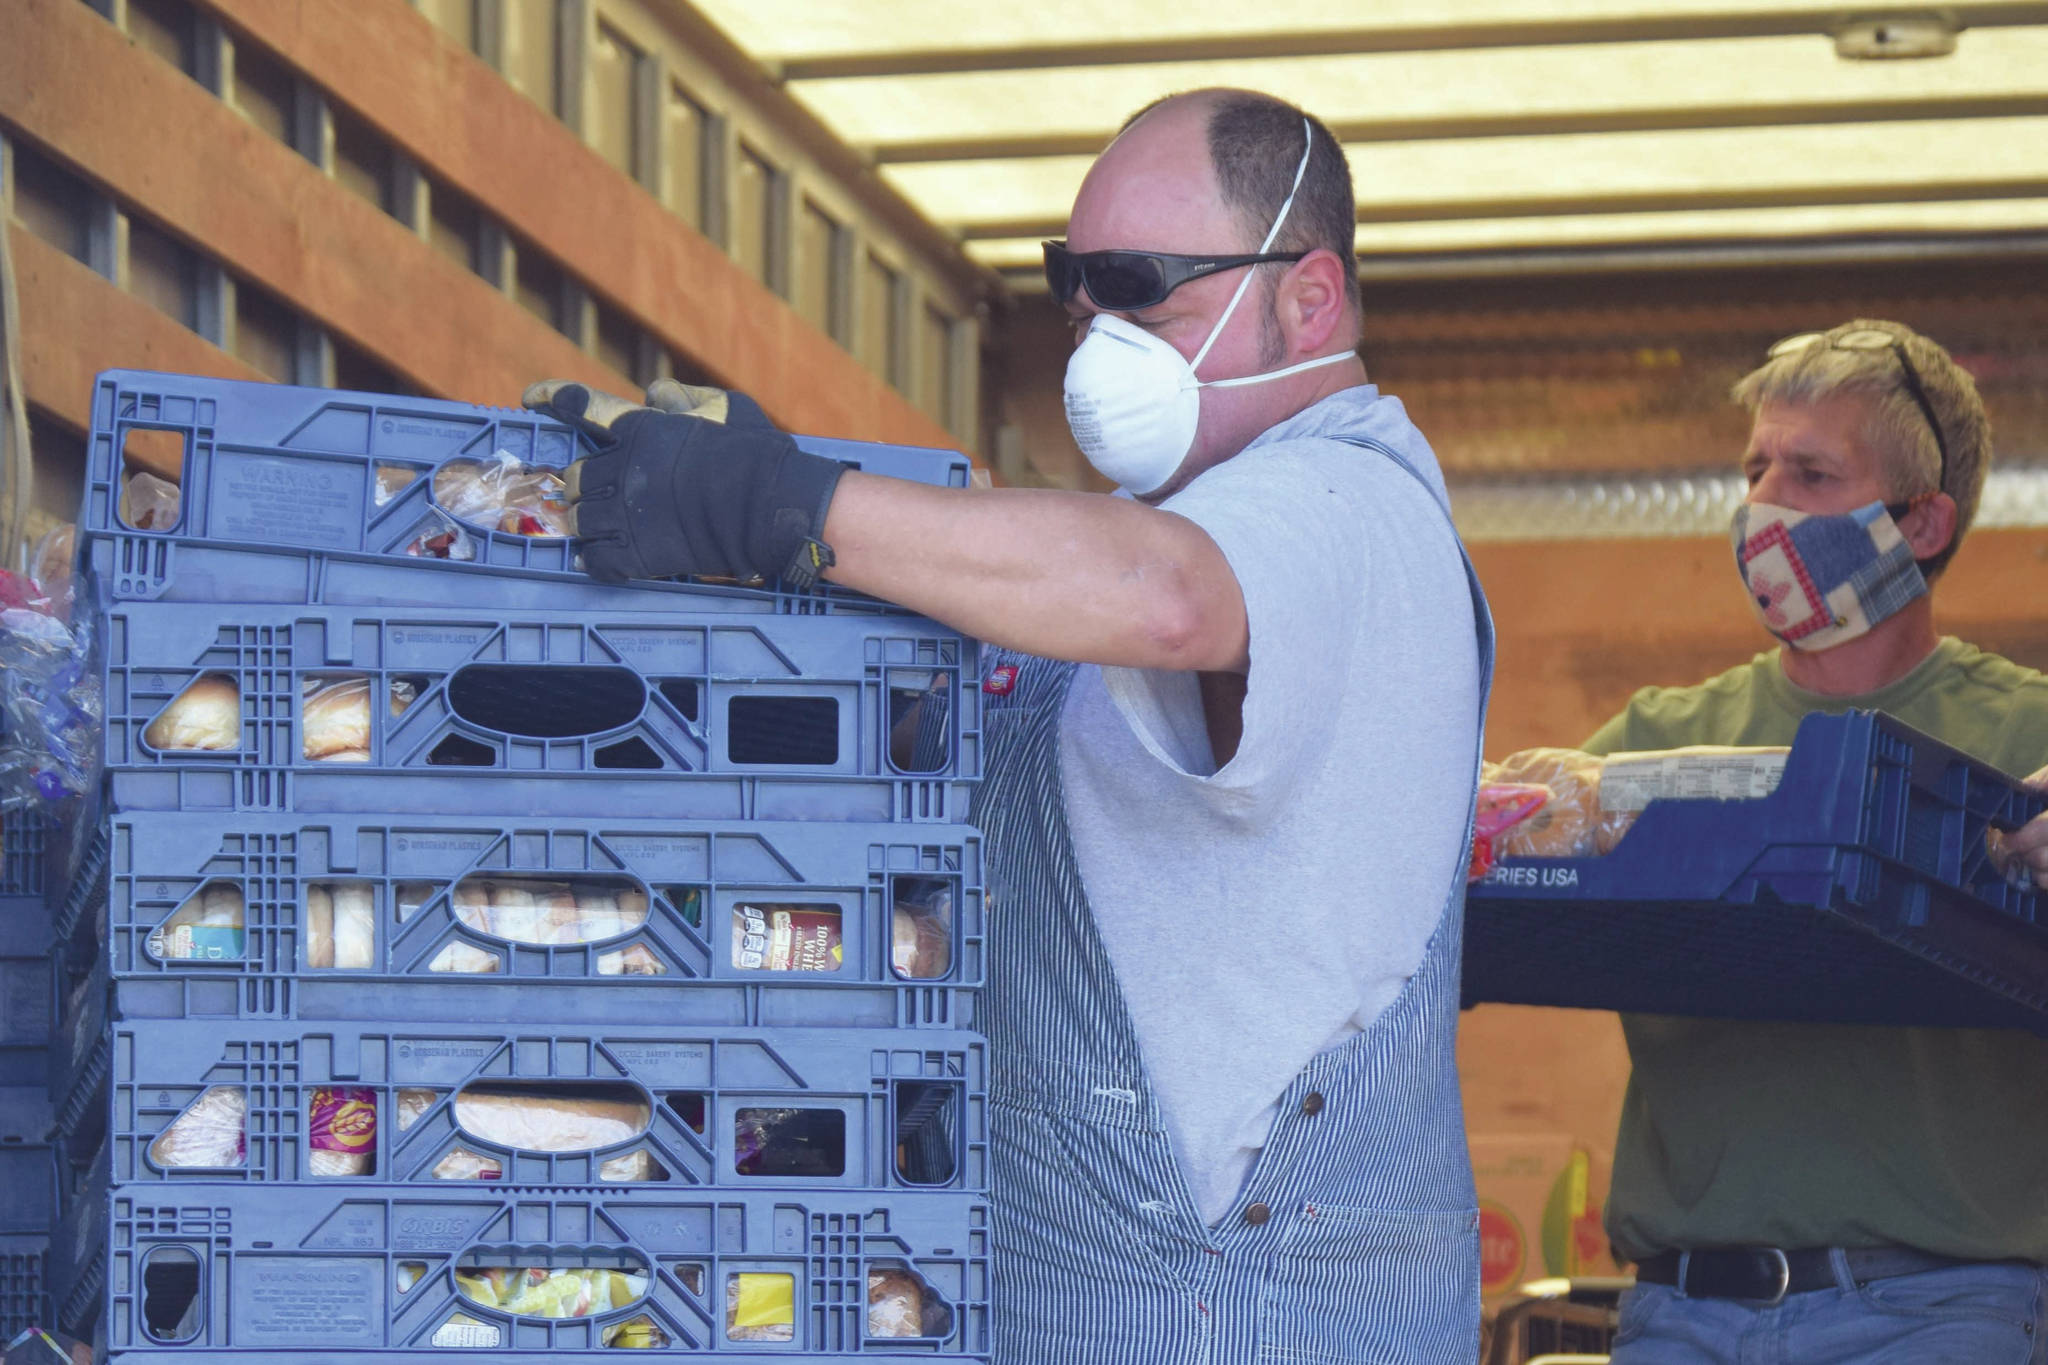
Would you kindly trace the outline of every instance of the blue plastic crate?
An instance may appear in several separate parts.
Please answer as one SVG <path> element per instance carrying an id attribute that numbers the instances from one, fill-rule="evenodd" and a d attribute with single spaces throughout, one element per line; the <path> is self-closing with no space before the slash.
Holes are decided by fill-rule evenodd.
<path id="1" fill-rule="evenodd" d="M 451 610 L 125 603 L 105 615 L 106 762 L 114 810 L 138 810 L 631 815 L 655 810 L 683 819 L 961 821 L 981 761 L 977 646 L 923 618 L 459 613 Z M 216 751 L 153 747 L 150 725 L 195 684 L 240 698 L 240 747 Z M 368 761 L 307 755 L 309 697 L 349 696 L 349 714 L 366 732 Z"/>
<path id="2" fill-rule="evenodd" d="M 47 1072 L 52 1020 L 51 972 L 52 918 L 40 898 L 0 897 L 0 1139 L 27 1135 L 33 1128 L 26 1105 L 43 1084 L 37 1074 Z"/>
<path id="3" fill-rule="evenodd" d="M 256 1182 L 315 1186 L 494 1180 L 525 1188 L 641 1183 L 741 1190 L 986 1190 L 986 1044 L 976 1035 L 932 1030 L 712 1030 L 645 1026 L 592 1029 L 554 1022 L 532 1028 L 133 1020 L 117 1023 L 106 1041 L 111 1074 L 67 1115 L 66 1150 L 106 1164 L 104 1178 L 113 1184 Z M 524 1150 L 488 1121 L 504 1122 L 522 1096 L 588 1103 L 605 1122 L 606 1141 L 571 1151 Z M 173 1128 L 172 1146 L 223 1111 L 242 1148 L 237 1161 L 205 1166 L 166 1164 L 158 1144 Z M 315 1146 L 330 1154 L 350 1143 L 342 1173 L 312 1163 Z"/>
<path id="4" fill-rule="evenodd" d="M 662 1359 L 799 1358 L 897 1362 L 984 1359 L 988 1352 L 988 1207 L 972 1194 L 910 1193 L 894 1196 L 632 1190 L 545 1194 L 529 1190 L 363 1187 L 282 1192 L 256 1185 L 101 1186 L 85 1193 L 59 1233 L 51 1258 L 64 1327 L 98 1337 L 115 1362 L 228 1361 L 445 1361 L 465 1348 L 495 1361 L 620 1359 L 601 1342 L 616 1325 L 644 1317 L 667 1339 Z M 479 1302 L 464 1292 L 457 1274 L 506 1267 L 613 1270 L 637 1276 L 641 1297 L 586 1317 L 521 1316 Z M 785 1341 L 737 1339 L 727 1328 L 727 1301 L 742 1276 L 780 1276 L 790 1298 Z M 924 1307 L 917 1337 L 886 1337 L 869 1332 L 868 1277 L 890 1272 L 914 1277 Z"/>
<path id="5" fill-rule="evenodd" d="M 2048 1030 L 2048 896 L 2003 881 L 1985 851 L 1987 830 L 2016 827 L 2042 811 L 2044 800 L 2001 773 L 1885 716 L 1856 712 L 1803 720 L 1778 789 L 1765 799 L 1653 801 L 1611 854 L 1593 859 L 1503 859 L 1467 898 L 1464 973 L 1465 1001 L 1554 1005 L 1690 1016 Z"/>
<path id="6" fill-rule="evenodd" d="M 66 905 L 67 961 L 76 970 L 103 956 L 121 1019 L 184 1017 L 635 1024 L 658 1018 L 701 1027 L 973 1027 L 972 999 L 984 970 L 981 836 L 965 826 L 508 817 L 208 815 L 138 812 L 112 817 L 104 877 Z M 312 888 L 366 902 L 373 930 L 358 967 L 318 965 L 303 906 Z M 240 900 L 240 930 L 180 932 L 212 895 Z M 925 932 L 904 973 L 893 954 L 900 906 L 903 925 Z M 544 924 L 526 896 L 546 896 L 561 912 Z M 587 897 L 597 914 L 590 920 L 562 896 Z M 588 942 L 537 942 L 585 932 L 606 934 Z M 764 953 L 760 932 L 785 935 Z"/>
<path id="7" fill-rule="evenodd" d="M 47 1235 L 0 1235 L 0 1344 L 9 1341 L 31 1327 L 49 1326 L 53 1321 L 53 1311 L 48 1291 L 47 1262 L 50 1239 Z"/>
<path id="8" fill-rule="evenodd" d="M 52 826 L 51 816 L 41 808 L 0 813 L 0 917 L 12 913 L 12 904 L 21 899 L 40 900 L 45 893 L 46 854 Z"/>
<path id="9" fill-rule="evenodd" d="M 831 586 L 805 591 L 677 583 L 597 584 L 580 572 L 573 540 L 530 538 L 456 521 L 434 500 L 432 471 L 450 461 L 490 461 L 502 452 L 528 465 L 561 468 L 588 451 L 577 432 L 533 413 L 452 402 L 112 369 L 97 377 L 81 525 L 101 591 L 115 600 L 394 604 L 502 610 L 763 612 L 882 611 L 884 605 Z M 132 440 L 182 453 L 181 506 L 174 528 L 137 530 L 121 521 L 121 492 Z M 799 436 L 799 446 L 874 473 L 935 485 L 966 487 L 972 465 L 958 452 Z M 411 550 L 457 528 L 470 559 L 436 559 Z M 399 487 L 379 470 L 404 471 L 411 479 Z"/>
<path id="10" fill-rule="evenodd" d="M 0 1138 L 0 1345 L 31 1326 L 51 1323 L 46 1272 L 47 1252 L 57 1218 L 57 1158 L 48 1140 L 22 1141 L 12 1132 L 13 1122 L 5 1122 L 6 1136 Z M 11 1092 L 0 1092 L 0 1119 L 15 1098 Z"/>

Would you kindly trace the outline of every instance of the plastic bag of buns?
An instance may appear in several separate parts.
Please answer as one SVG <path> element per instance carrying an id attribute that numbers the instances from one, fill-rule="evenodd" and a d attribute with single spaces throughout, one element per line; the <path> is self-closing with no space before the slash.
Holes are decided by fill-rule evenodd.
<path id="1" fill-rule="evenodd" d="M 470 525 L 526 537 L 559 538 L 574 536 L 574 524 L 559 471 L 529 466 L 501 450 L 490 460 L 455 460 L 442 465 L 434 474 L 432 486 L 435 502 L 451 516 Z"/>
<path id="2" fill-rule="evenodd" d="M 181 491 L 178 484 L 136 467 L 127 473 L 123 483 L 119 510 L 122 522 L 133 529 L 167 531 L 175 527 L 180 517 Z"/>
<path id="3" fill-rule="evenodd" d="M 234 678 L 225 673 L 204 674 L 173 699 L 147 726 L 142 737 L 151 748 L 160 751 L 221 751 L 242 747 L 242 704 L 239 688 Z"/>
<path id="4" fill-rule="evenodd" d="M 374 890 L 367 882 L 309 883 L 304 894 L 307 936 L 306 958 L 308 967 L 365 970 L 374 966 L 375 948 Z"/>
<path id="5" fill-rule="evenodd" d="M 151 1143 L 149 1156 L 158 1166 L 169 1168 L 240 1166 L 246 1159 L 246 1095 L 241 1086 L 213 1086 L 208 1088 Z"/>
<path id="6" fill-rule="evenodd" d="M 950 968 L 952 909 L 950 887 L 910 899 L 898 899 L 892 909 L 891 965 L 897 976 L 915 979 L 931 979 L 945 976 Z"/>
<path id="7" fill-rule="evenodd" d="M 885 1266 L 872 1266 L 868 1273 L 868 1306 L 866 1335 L 871 1338 L 936 1338 L 950 1335 L 950 1313 L 945 1303 L 927 1295 L 922 1280 L 905 1269 Z"/>
<path id="8" fill-rule="evenodd" d="M 1782 747 L 1690 746 L 1673 750 L 1617 753 L 1602 757 L 1575 750 L 1544 748 L 1524 750 L 1482 767 L 1481 812 L 1513 807 L 1513 818 L 1502 821 L 1490 841 L 1494 857 L 1579 857 L 1607 855 L 1622 841 L 1643 809 L 1654 799 L 1755 799 L 1770 795 L 1781 779 L 1789 749 Z M 1529 803 L 1527 793 L 1540 788 L 1542 800 Z"/>

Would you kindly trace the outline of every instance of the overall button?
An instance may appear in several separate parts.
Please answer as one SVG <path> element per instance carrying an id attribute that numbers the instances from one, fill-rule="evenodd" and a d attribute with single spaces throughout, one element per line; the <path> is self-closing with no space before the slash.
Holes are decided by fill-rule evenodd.
<path id="1" fill-rule="evenodd" d="M 1326 1105 L 1325 1097 L 1319 1092 L 1312 1091 L 1304 1096 L 1300 1105 L 1300 1111 L 1303 1115 L 1312 1117 L 1322 1112 Z"/>
<path id="2" fill-rule="evenodd" d="M 1269 1206 L 1262 1202 L 1255 1202 L 1246 1208 L 1243 1215 L 1245 1223 L 1252 1226 L 1259 1226 L 1264 1224 L 1269 1220 L 1271 1213 Z"/>

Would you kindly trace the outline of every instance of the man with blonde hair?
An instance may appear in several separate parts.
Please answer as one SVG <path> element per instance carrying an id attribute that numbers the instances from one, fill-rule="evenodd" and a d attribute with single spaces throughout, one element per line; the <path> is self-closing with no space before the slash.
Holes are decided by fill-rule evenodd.
<path id="1" fill-rule="evenodd" d="M 1624 1105 L 1606 1222 L 1618 1255 L 1637 1262 L 1637 1286 L 1624 1298 L 1615 1365 L 2048 1361 L 2043 1303 L 2048 1241 L 2048 1041 L 2020 1032 L 1849 1026 L 1624 1016 L 1633 1069 Z M 1694 687 L 1643 689 L 1584 746 L 1597 753 L 1699 744 L 1786 745 L 1806 713 L 1881 710 L 2013 775 L 2034 771 L 2048 755 L 2048 677 L 1936 632 L 1930 588 L 1957 550 L 1978 506 L 1991 453 L 1990 426 L 1972 380 L 1938 344 L 1897 323 L 1862 319 L 1781 341 L 1732 394 L 1755 415 L 1742 466 L 1750 490 L 1733 523 L 1736 565 L 1761 623 L 1783 646 Z M 2038 820 L 2013 836 L 2005 853 L 2011 873 L 2048 885 L 2048 824 Z"/>

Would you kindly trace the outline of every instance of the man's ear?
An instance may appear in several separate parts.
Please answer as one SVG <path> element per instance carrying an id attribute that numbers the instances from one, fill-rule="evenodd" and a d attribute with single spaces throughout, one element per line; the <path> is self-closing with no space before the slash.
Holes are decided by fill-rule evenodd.
<path id="1" fill-rule="evenodd" d="M 1333 251 L 1320 247 L 1289 267 L 1276 293 L 1275 310 L 1291 358 L 1324 354 L 1344 323 L 1346 310 L 1345 265 Z"/>
<path id="2" fill-rule="evenodd" d="M 1941 553 L 1953 540 L 1957 526 L 1958 510 L 1954 501 L 1947 493 L 1939 493 L 1915 504 L 1900 522 L 1900 529 L 1917 560 L 1925 561 Z"/>

